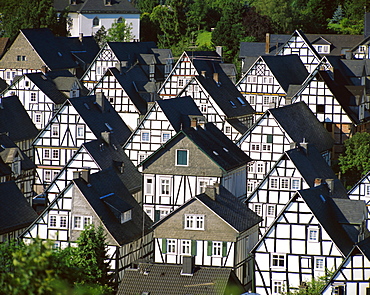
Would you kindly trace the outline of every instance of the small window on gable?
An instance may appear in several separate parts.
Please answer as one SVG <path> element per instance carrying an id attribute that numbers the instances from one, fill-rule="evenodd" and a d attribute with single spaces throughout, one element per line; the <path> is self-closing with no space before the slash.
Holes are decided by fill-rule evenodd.
<path id="1" fill-rule="evenodd" d="M 260 204 L 254 204 L 254 211 L 257 215 L 261 216 L 262 214 L 262 205 Z"/>
<path id="2" fill-rule="evenodd" d="M 315 261 L 315 270 L 324 270 L 324 258 L 320 258 L 322 257 L 318 258 L 316 256 Z"/>
<path id="3" fill-rule="evenodd" d="M 171 137 L 171 133 L 167 132 L 163 132 L 162 134 L 162 138 L 161 139 L 162 143 L 164 143 L 168 141 Z"/>
<path id="4" fill-rule="evenodd" d="M 122 213 L 121 214 L 121 223 L 124 223 L 132 219 L 132 210 L 127 210 L 129 211 L 126 211 Z"/>
<path id="5" fill-rule="evenodd" d="M 37 103 L 37 93 L 35 92 L 31 92 L 30 95 L 30 102 L 33 103 Z"/>
<path id="6" fill-rule="evenodd" d="M 150 138 L 149 132 L 141 132 L 141 141 L 144 142 L 149 142 L 149 136 Z"/>
<path id="7" fill-rule="evenodd" d="M 188 166 L 188 150 L 176 150 L 176 165 L 179 166 Z"/>
<path id="8" fill-rule="evenodd" d="M 325 113 L 325 105 L 317 105 L 316 108 L 316 112 L 319 113 Z"/>
<path id="9" fill-rule="evenodd" d="M 307 238 L 309 242 L 319 242 L 319 228 L 317 227 L 309 227 L 308 230 L 307 234 Z"/>
<path id="10" fill-rule="evenodd" d="M 195 230 L 204 230 L 204 215 L 196 214 L 185 214 L 184 217 L 185 218 L 184 223 L 184 229 Z"/>
<path id="11" fill-rule="evenodd" d="M 99 26 L 99 22 L 100 22 L 98 17 L 95 17 L 93 20 L 93 25 L 94 27 Z"/>
<path id="12" fill-rule="evenodd" d="M 365 187 L 365 196 L 370 196 L 370 184 L 366 184 Z"/>
<path id="13" fill-rule="evenodd" d="M 266 143 L 273 143 L 273 135 L 272 134 L 268 134 L 267 136 L 266 134 Z"/>
<path id="14" fill-rule="evenodd" d="M 275 205 L 267 205 L 267 210 L 266 215 L 269 216 L 273 216 L 274 218 L 275 214 Z"/>

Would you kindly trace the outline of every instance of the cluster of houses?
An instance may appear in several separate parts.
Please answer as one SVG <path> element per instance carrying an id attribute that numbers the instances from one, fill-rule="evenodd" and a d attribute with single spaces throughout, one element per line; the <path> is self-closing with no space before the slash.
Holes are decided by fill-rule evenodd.
<path id="1" fill-rule="evenodd" d="M 3 213 L 0 218 L 0 243 L 17 238 L 28 242 L 37 237 L 54 241 L 56 249 L 73 245 L 86 225 L 93 224 L 104 228 L 111 268 L 119 295 L 142 294 L 241 294 L 247 292 L 272 295 L 307 288 L 307 282 L 331 273 L 322 294 L 368 294 L 370 287 L 370 234 L 369 230 L 370 172 L 348 192 L 333 170 L 343 149 L 343 142 L 356 132 L 369 132 L 370 104 L 368 93 L 370 37 L 334 35 L 307 35 L 297 30 L 291 35 L 267 35 L 265 43 L 241 43 L 242 77 L 238 80 L 235 65 L 223 63 L 221 48 L 214 52 L 186 51 L 176 61 L 169 49 L 159 49 L 154 42 L 107 42 L 101 49 L 91 36 L 56 37 L 47 29 L 23 29 L 2 54 L 0 61 L 0 202 Z M 113 2 L 105 0 L 104 6 L 113 6 Z M 70 5 L 82 5 L 77 0 Z"/>

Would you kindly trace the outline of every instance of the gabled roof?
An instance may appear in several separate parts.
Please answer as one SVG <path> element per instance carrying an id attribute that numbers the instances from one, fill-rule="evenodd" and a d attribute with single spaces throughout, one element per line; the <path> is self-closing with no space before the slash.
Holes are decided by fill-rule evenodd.
<path id="1" fill-rule="evenodd" d="M 337 55 L 337 56 L 345 54 L 346 53 L 343 53 L 344 50 L 348 50 L 360 42 L 364 39 L 363 35 L 352 35 L 330 34 L 306 34 L 307 39 L 312 43 L 310 44 L 326 44 L 331 45 L 330 51 L 330 55 Z"/>
<path id="2" fill-rule="evenodd" d="M 161 219 L 152 226 L 154 228 L 170 219 L 173 215 L 178 214 L 186 207 L 190 206 L 195 202 L 200 202 L 212 211 L 233 228 L 240 233 L 246 231 L 260 222 L 262 218 L 249 208 L 241 201 L 220 184 L 219 190 L 215 195 L 215 199 L 208 195 L 207 194 L 208 187 L 205 193 L 200 194 L 192 198 L 168 215 Z M 212 190 L 216 190 L 215 188 L 211 188 Z"/>
<path id="3" fill-rule="evenodd" d="M 243 293 L 243 289 L 238 281 L 231 268 L 213 267 L 197 267 L 192 275 L 181 275 L 182 265 L 154 264 L 140 263 L 137 269 L 126 269 L 123 277 L 118 289 L 117 295 L 135 295 L 139 294 L 162 295 L 172 295 L 205 294 L 209 295 L 232 294 L 227 290 L 240 286 L 237 294 Z"/>
<path id="4" fill-rule="evenodd" d="M 117 173 L 112 169 L 107 169 L 90 175 L 89 179 L 89 183 L 87 183 L 81 178 L 73 180 L 73 182 L 99 217 L 104 225 L 117 242 L 122 245 L 142 237 L 144 229 L 144 235 L 148 232 L 152 223 L 150 219 L 143 211 L 141 207 L 133 197 L 117 175 Z M 116 211 L 122 209 L 127 210 L 132 209 L 132 219 L 124 223 L 121 223 L 120 216 L 117 216 Z M 116 210 L 114 211 L 111 210 L 112 205 Z M 106 201 L 106 197 L 110 197 L 110 200 Z M 125 203 L 124 207 L 121 206 Z"/>
<path id="5" fill-rule="evenodd" d="M 185 54 L 192 62 L 199 75 L 203 71 L 205 71 L 210 74 L 210 73 L 217 72 L 215 68 L 215 64 L 218 64 L 222 62 L 222 59 L 220 55 L 214 51 L 186 51 L 182 54 L 184 55 Z"/>
<path id="6" fill-rule="evenodd" d="M 0 183 L 0 206 L 1 210 L 0 219 L 0 234 L 4 234 L 9 232 L 18 230 L 27 227 L 37 218 L 37 214 L 32 208 L 22 193 L 17 186 L 14 181 L 6 182 Z"/>
<path id="7" fill-rule="evenodd" d="M 80 96 L 86 96 L 89 92 L 87 88 L 79 81 L 77 77 L 67 70 L 63 70 L 59 71 L 50 71 L 45 74 L 48 78 L 52 79 L 57 89 L 62 92 L 67 93 L 68 97 L 72 88 L 74 89 L 76 86 L 80 91 Z"/>
<path id="8" fill-rule="evenodd" d="M 131 65 L 135 62 L 140 54 L 153 53 L 152 49 L 157 47 L 155 43 L 156 42 L 108 42 L 107 45 L 113 52 L 119 61 L 129 61 Z"/>
<path id="9" fill-rule="evenodd" d="M 0 117 L 0 133 L 7 133 L 9 137 L 12 141 L 17 142 L 25 140 L 34 139 L 38 133 L 38 131 L 17 96 L 10 96 L 1 98 Z"/>
<path id="10" fill-rule="evenodd" d="M 265 117 L 266 113 L 270 113 L 293 141 L 294 142 L 306 142 L 314 144 L 320 153 L 321 152 L 331 149 L 333 145 L 334 141 L 330 134 L 321 123 L 320 123 L 312 112 L 304 102 L 299 102 L 293 104 L 278 108 L 267 110 L 265 114 L 255 123 L 257 124 Z"/>
<path id="11" fill-rule="evenodd" d="M 159 157 L 163 155 L 177 140 L 181 140 L 182 137 L 187 137 L 207 156 L 222 169 L 226 172 L 245 165 L 252 159 L 237 146 L 221 131 L 212 123 L 206 123 L 203 128 L 200 125 L 193 129 L 192 127 L 183 129 L 164 144 L 156 151 L 144 160 L 140 165 L 145 169 Z"/>
<path id="12" fill-rule="evenodd" d="M 189 95 L 185 97 L 178 97 L 170 99 L 156 101 L 156 102 L 163 112 L 177 133 L 183 128 L 187 128 L 190 127 L 190 119 L 189 115 L 192 116 L 199 116 L 199 117 L 203 116 L 202 114 L 196 105 L 194 101 Z"/>
<path id="13" fill-rule="evenodd" d="M 21 29 L 20 33 L 24 35 L 27 40 L 35 51 L 44 62 L 47 67 L 51 70 L 55 70 L 76 68 L 78 66 L 73 59 L 71 54 L 64 45 L 61 39 L 56 38 L 50 30 L 51 29 L 43 28 L 41 29 Z"/>
<path id="14" fill-rule="evenodd" d="M 227 118 L 243 117 L 245 116 L 254 114 L 255 112 L 248 102 L 236 87 L 227 75 L 218 67 L 217 76 L 218 82 L 212 76 L 206 75 L 199 75 L 194 78 L 199 82 L 199 83 L 208 93 L 219 107 L 225 114 Z"/>
<path id="15" fill-rule="evenodd" d="M 71 0 L 54 0 L 54 8 L 59 12 L 63 10 L 68 7 L 70 12 L 87 13 L 85 14 L 94 13 L 104 13 L 135 14 L 140 14 L 140 11 L 136 8 L 127 0 L 123 0 L 119 1 L 111 0 L 111 5 L 105 5 L 106 1 L 104 0 L 77 0 L 75 5 L 71 4 Z"/>
<path id="16" fill-rule="evenodd" d="M 102 107 L 97 103 L 96 98 L 96 94 L 92 96 L 72 98 L 68 99 L 68 101 L 76 110 L 97 138 L 100 138 L 102 132 L 107 131 L 113 131 L 115 136 L 119 143 L 123 144 L 127 140 L 131 134 L 131 131 L 104 96 L 102 100 L 104 106 Z M 64 108 L 62 106 L 61 110 Z"/>
<path id="17" fill-rule="evenodd" d="M 305 80 L 309 74 L 306 68 L 302 62 L 298 55 L 278 55 L 276 56 L 261 56 L 260 59 L 262 59 L 271 71 L 271 72 L 286 93 L 290 85 L 301 85 Z"/>

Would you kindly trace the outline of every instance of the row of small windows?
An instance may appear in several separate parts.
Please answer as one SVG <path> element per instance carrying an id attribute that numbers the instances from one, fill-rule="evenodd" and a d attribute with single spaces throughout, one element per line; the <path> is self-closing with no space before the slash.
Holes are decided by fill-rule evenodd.
<path id="1" fill-rule="evenodd" d="M 272 189 L 282 189 L 295 190 L 299 190 L 301 182 L 300 179 L 289 178 L 285 178 L 282 177 L 278 178 L 270 178 L 269 181 L 269 188 Z"/>
<path id="2" fill-rule="evenodd" d="M 271 267 L 276 269 L 277 268 L 285 268 L 286 266 L 286 254 L 275 253 L 271 253 Z M 320 257 L 314 257 L 314 269 L 319 271 L 323 271 L 325 266 L 325 262 L 324 258 Z M 301 265 L 306 267 L 304 268 L 311 268 L 311 257 L 303 257 L 300 259 L 305 261 Z"/>
<path id="3" fill-rule="evenodd" d="M 266 106 L 270 106 L 272 104 L 276 104 L 278 101 L 278 96 L 270 96 L 264 95 L 262 99 L 262 104 Z M 250 105 L 256 105 L 257 103 L 256 95 L 247 95 L 246 98 L 248 101 Z"/>
<path id="4" fill-rule="evenodd" d="M 93 20 L 93 26 L 96 27 L 100 25 L 100 19 L 97 17 L 96 16 Z M 123 19 L 124 18 L 120 17 L 117 19 L 117 23 L 123 23 Z"/>
<path id="5" fill-rule="evenodd" d="M 186 240 L 166 239 L 162 239 L 162 254 L 169 254 L 192 255 L 197 255 L 197 240 Z M 217 241 L 207 241 L 207 256 L 222 257 L 227 257 L 227 242 Z"/>
<path id="6" fill-rule="evenodd" d="M 67 215 L 49 215 L 49 228 L 67 228 L 68 226 L 68 222 Z M 73 216 L 72 221 L 72 229 L 78 230 L 82 230 L 88 225 L 92 223 L 92 217 L 90 216 Z"/>
<path id="7" fill-rule="evenodd" d="M 273 77 L 269 76 L 262 76 L 248 75 L 247 78 L 247 83 L 255 84 L 259 83 L 268 84 L 273 84 Z"/>
<path id="8" fill-rule="evenodd" d="M 76 134 L 77 138 L 83 138 L 85 133 L 85 125 L 77 125 L 76 128 Z M 55 124 L 51 126 L 51 136 L 54 137 L 59 137 L 60 133 L 60 126 Z"/>
<path id="9" fill-rule="evenodd" d="M 150 142 L 150 132 L 148 131 L 142 131 L 141 134 L 141 142 Z M 162 132 L 161 135 L 161 143 L 164 143 L 168 141 L 171 137 L 171 132 Z"/>

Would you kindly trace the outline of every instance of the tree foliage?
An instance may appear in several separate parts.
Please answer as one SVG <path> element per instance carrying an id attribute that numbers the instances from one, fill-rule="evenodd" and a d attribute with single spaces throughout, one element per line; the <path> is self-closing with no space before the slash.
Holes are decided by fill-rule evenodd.
<path id="1" fill-rule="evenodd" d="M 104 26 L 101 26 L 99 30 L 94 34 L 94 38 L 97 43 L 101 49 L 107 41 L 107 32 Z"/>
<path id="2" fill-rule="evenodd" d="M 365 132 L 363 133 L 357 133 L 344 142 L 345 152 L 339 156 L 339 164 L 340 170 L 343 174 L 346 185 L 351 186 L 355 184 L 365 174 L 370 171 L 370 134 Z"/>
<path id="3" fill-rule="evenodd" d="M 114 22 L 107 32 L 106 41 L 111 42 L 129 42 L 135 37 L 132 33 L 132 24 L 130 23 L 131 24 L 126 23 L 125 19 L 122 19 L 122 22 L 118 23 L 119 22 Z"/>

